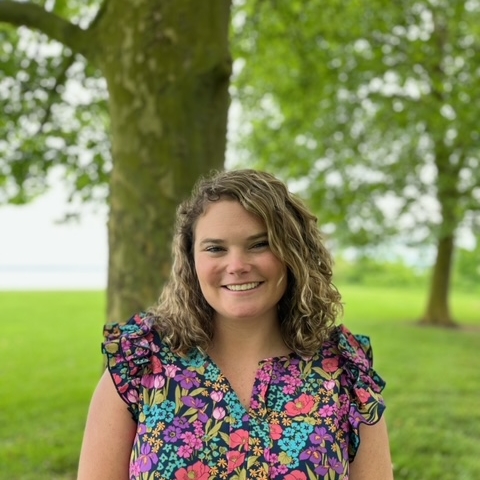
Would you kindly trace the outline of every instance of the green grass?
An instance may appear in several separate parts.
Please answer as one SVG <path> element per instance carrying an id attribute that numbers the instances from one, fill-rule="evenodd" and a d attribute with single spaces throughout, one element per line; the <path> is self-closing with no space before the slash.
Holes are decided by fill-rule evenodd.
<path id="1" fill-rule="evenodd" d="M 347 286 L 341 289 L 346 304 L 344 322 L 352 331 L 369 334 L 374 348 L 375 368 L 387 381 L 385 396 L 387 407 L 387 419 L 396 480 L 480 480 L 480 458 L 477 451 L 480 440 L 480 354 L 480 296 L 455 292 L 452 301 L 452 309 L 462 328 L 456 329 L 428 328 L 415 324 L 415 319 L 420 318 L 425 300 L 423 291 L 416 289 L 389 289 L 355 286 Z"/>
<path id="2" fill-rule="evenodd" d="M 414 288 L 407 289 L 346 286 L 341 289 L 347 307 L 343 321 L 353 332 L 369 334 L 373 342 L 376 370 L 388 381 L 386 390 L 387 414 L 396 480 L 478 480 L 480 476 L 480 457 L 477 452 L 480 439 L 480 411 L 478 404 L 480 392 L 480 299 L 478 295 L 457 293 L 453 295 L 453 313 L 465 328 L 453 330 L 418 327 L 413 321 L 420 317 L 425 299 L 423 290 Z M 101 358 L 99 347 L 105 308 L 104 294 L 100 292 L 0 292 L 0 480 L 74 480 L 83 429 L 90 397 L 100 373 Z"/>
<path id="3" fill-rule="evenodd" d="M 101 370 L 100 342 L 102 325 L 104 321 L 104 294 L 99 292 L 0 292 L 1 335 L 0 340 L 0 480 L 65 480 L 74 479 L 85 419 L 90 397 Z"/>

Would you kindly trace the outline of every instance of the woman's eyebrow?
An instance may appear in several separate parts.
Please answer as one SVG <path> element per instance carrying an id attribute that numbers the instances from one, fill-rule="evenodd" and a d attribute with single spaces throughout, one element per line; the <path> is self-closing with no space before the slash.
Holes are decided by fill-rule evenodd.
<path id="1" fill-rule="evenodd" d="M 248 241 L 251 241 L 256 240 L 261 238 L 265 238 L 268 236 L 267 233 L 268 232 L 260 232 L 260 233 L 252 235 L 248 237 L 247 238 Z"/>
<path id="2" fill-rule="evenodd" d="M 200 245 L 209 244 L 221 244 L 225 243 L 225 240 L 221 239 L 213 238 L 204 238 L 200 243 Z M 267 237 L 267 232 L 261 232 L 250 236 L 245 239 L 248 241 L 252 241 Z"/>
<path id="3" fill-rule="evenodd" d="M 224 243 L 224 240 L 220 239 L 210 238 L 204 238 L 200 243 L 200 245 L 209 244 L 220 244 Z"/>

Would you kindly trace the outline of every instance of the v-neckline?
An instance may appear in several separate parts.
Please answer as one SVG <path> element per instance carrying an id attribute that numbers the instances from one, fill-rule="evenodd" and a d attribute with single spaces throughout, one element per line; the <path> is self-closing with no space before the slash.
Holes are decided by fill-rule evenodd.
<path id="1" fill-rule="evenodd" d="M 252 404 L 257 400 L 257 404 L 263 404 L 266 400 L 265 398 L 261 398 L 259 402 L 255 395 L 256 391 L 263 391 L 259 388 L 266 382 L 259 378 L 259 374 L 263 369 L 267 368 L 267 376 L 271 379 L 275 363 L 285 362 L 294 358 L 297 356 L 295 352 L 291 352 L 287 354 L 278 356 L 268 357 L 257 362 L 253 384 L 249 399 L 248 407 L 243 403 L 237 391 L 233 386 L 231 382 L 214 359 L 207 353 L 200 349 L 197 349 L 197 355 L 201 356 L 207 365 L 215 370 L 217 377 L 217 381 L 223 382 L 226 386 L 231 396 L 235 401 L 243 410 L 243 414 L 249 416 L 258 409 L 253 408 Z M 227 404 L 229 403 L 226 399 Z"/>

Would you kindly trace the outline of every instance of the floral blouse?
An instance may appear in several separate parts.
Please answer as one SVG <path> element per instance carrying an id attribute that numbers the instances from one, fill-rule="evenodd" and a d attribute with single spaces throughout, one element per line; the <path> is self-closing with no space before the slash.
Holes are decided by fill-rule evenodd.
<path id="1" fill-rule="evenodd" d="M 245 409 L 227 380 L 209 356 L 198 350 L 183 358 L 173 353 L 163 342 L 147 314 L 141 313 L 131 318 L 127 324 L 106 325 L 103 348 L 108 360 L 108 367 L 119 394 L 126 404 L 138 426 L 131 453 L 129 479 L 136 480 L 284 479 L 288 480 L 349 479 L 349 462 L 353 460 L 360 442 L 358 431 L 361 422 L 371 425 L 379 420 L 385 408 L 381 394 L 386 383 L 372 370 L 372 353 L 368 337 L 352 335 L 344 326 L 336 327 L 335 333 L 316 355 L 307 359 L 293 353 L 286 356 L 265 359 L 259 363 L 249 409 Z"/>

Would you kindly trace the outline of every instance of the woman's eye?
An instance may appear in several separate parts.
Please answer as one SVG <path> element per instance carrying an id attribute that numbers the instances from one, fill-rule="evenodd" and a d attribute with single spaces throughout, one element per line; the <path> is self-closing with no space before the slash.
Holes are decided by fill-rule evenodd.
<path id="1" fill-rule="evenodd" d="M 252 248 L 259 249 L 264 248 L 269 246 L 269 242 L 266 240 L 259 242 L 253 245 Z"/>
<path id="2" fill-rule="evenodd" d="M 223 248 L 218 246 L 209 246 L 205 248 L 205 251 L 212 253 L 217 253 L 223 251 Z"/>

